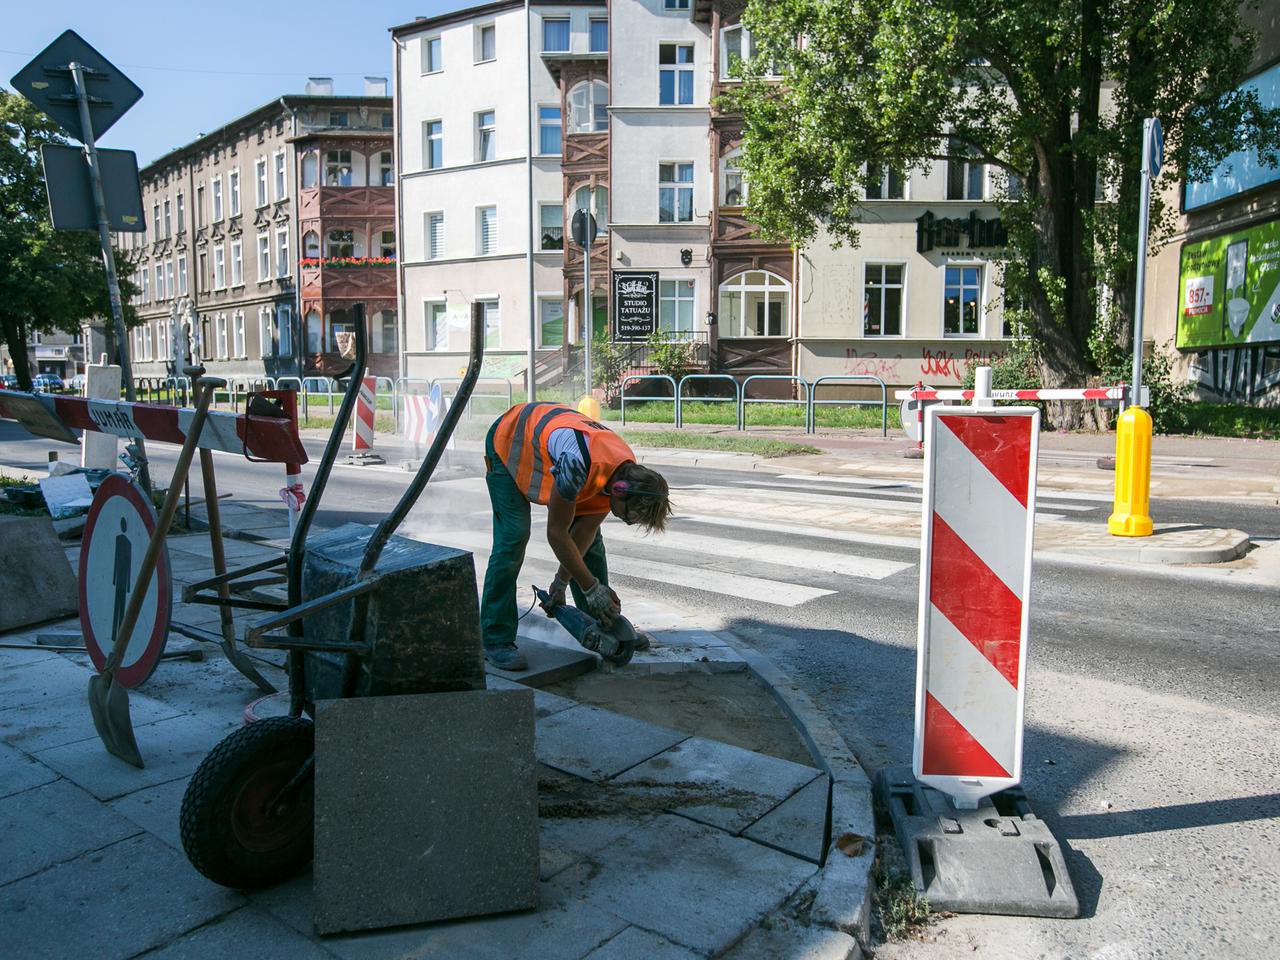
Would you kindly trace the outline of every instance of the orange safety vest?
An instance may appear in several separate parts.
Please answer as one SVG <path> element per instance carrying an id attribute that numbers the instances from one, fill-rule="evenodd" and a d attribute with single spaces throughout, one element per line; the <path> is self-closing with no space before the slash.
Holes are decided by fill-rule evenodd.
<path id="1" fill-rule="evenodd" d="M 562 404 L 544 403 L 522 403 L 514 406 L 502 416 L 494 435 L 495 451 L 523 494 L 532 502 L 546 505 L 549 501 L 554 481 L 551 471 L 553 461 L 548 449 L 549 436 L 555 429 L 570 428 L 585 434 L 590 462 L 587 477 L 576 500 L 578 515 L 606 514 L 610 508 L 610 500 L 603 488 L 621 464 L 635 461 L 635 454 L 627 443 L 606 427 Z"/>

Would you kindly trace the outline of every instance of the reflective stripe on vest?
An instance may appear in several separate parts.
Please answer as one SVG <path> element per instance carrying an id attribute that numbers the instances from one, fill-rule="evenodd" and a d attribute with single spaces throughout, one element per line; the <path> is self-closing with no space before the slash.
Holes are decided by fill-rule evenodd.
<path id="1" fill-rule="evenodd" d="M 545 504 L 549 502 L 553 481 L 548 443 L 551 433 L 560 428 L 571 428 L 586 436 L 590 463 L 587 478 L 577 499 L 580 512 L 589 513 L 608 512 L 610 502 L 602 490 L 620 464 L 635 461 L 634 453 L 624 441 L 610 430 L 565 405 L 544 403 L 514 405 L 500 420 L 494 438 L 495 451 L 520 490 L 532 502 Z"/>

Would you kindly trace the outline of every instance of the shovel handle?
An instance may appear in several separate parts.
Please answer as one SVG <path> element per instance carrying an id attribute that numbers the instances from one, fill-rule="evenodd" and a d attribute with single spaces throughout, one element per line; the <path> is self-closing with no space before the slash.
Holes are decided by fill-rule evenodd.
<path id="1" fill-rule="evenodd" d="M 102 671 L 103 676 L 113 678 L 135 626 L 161 549 L 177 509 L 182 487 L 198 444 L 213 393 L 216 388 L 225 385 L 225 381 L 218 378 L 202 377 L 197 382 L 196 409 L 183 443 L 156 527 L 146 550 L 112 649 Z"/>

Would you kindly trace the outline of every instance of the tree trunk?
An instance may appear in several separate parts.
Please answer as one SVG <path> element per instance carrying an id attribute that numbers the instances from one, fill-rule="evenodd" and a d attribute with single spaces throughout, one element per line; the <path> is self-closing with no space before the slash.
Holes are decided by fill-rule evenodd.
<path id="1" fill-rule="evenodd" d="M 17 378 L 19 390 L 32 391 L 32 377 L 27 343 L 26 324 L 17 318 L 6 317 L 0 320 L 0 328 L 3 332 L 3 340 L 8 344 L 14 367 L 14 374 Z"/>

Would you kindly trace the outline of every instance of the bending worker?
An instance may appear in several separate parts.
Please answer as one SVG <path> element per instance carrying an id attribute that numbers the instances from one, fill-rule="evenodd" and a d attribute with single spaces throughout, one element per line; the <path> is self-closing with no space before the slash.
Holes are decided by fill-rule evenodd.
<path id="1" fill-rule="evenodd" d="M 560 564 L 551 587 L 547 613 L 565 601 L 566 589 L 571 590 L 575 605 L 608 626 L 621 610 L 620 600 L 608 584 L 606 552 L 599 528 L 608 513 L 650 531 L 662 531 L 671 512 L 667 482 L 657 473 L 636 463 L 632 449 L 614 432 L 569 407 L 550 403 L 526 403 L 513 406 L 492 425 L 486 439 L 486 482 L 493 510 L 493 546 L 483 587 L 481 618 L 485 657 L 496 666 L 510 670 L 527 670 L 527 660 L 515 645 L 517 622 L 517 583 L 530 533 L 530 503 L 547 506 L 547 541 Z"/>

